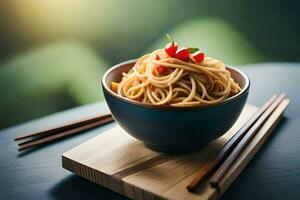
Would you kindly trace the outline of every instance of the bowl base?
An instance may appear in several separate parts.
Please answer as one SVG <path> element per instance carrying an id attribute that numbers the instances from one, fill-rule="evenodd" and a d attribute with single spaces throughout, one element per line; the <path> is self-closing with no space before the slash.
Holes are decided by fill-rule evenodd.
<path id="1" fill-rule="evenodd" d="M 160 146 L 148 144 L 144 143 L 145 146 L 150 149 L 156 151 L 164 153 L 178 154 L 182 154 L 191 153 L 201 149 L 205 147 L 207 145 L 202 145 L 199 147 L 189 147 L 191 146 L 183 147 L 174 147 Z"/>

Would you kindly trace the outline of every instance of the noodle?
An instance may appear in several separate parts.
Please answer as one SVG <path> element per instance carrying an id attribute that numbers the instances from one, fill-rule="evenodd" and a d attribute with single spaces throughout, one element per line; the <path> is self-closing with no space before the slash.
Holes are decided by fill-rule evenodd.
<path id="1" fill-rule="evenodd" d="M 206 56 L 201 63 L 196 63 L 191 56 L 188 62 L 176 58 L 168 57 L 165 53 L 163 49 L 159 49 L 138 59 L 132 69 L 127 73 L 123 73 L 123 77 L 117 88 L 116 93 L 121 96 L 125 97 L 132 100 L 155 105 L 168 105 L 176 107 L 186 107 L 202 105 L 214 104 L 222 101 L 231 96 L 236 94 L 241 91 L 241 89 L 238 84 L 231 77 L 230 72 L 226 69 L 224 64 L 220 61 Z M 168 74 L 160 74 L 157 69 L 158 66 L 163 67 L 168 70 Z M 156 57 L 158 55 L 162 58 L 157 61 Z"/>

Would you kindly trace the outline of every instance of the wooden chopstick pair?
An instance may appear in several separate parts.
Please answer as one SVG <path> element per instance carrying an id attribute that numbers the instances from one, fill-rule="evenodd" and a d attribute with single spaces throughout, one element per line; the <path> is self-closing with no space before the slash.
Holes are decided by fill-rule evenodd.
<path id="1" fill-rule="evenodd" d="M 209 174 L 214 170 L 216 170 L 209 180 L 209 184 L 213 187 L 220 191 L 220 186 L 226 173 L 230 168 L 238 157 L 258 131 L 264 124 L 268 118 L 272 113 L 280 104 L 285 98 L 285 94 L 281 94 L 278 98 L 275 94 L 259 109 L 235 135 L 218 151 L 216 156 L 207 161 L 203 167 L 197 172 L 195 177 L 186 187 L 188 191 L 193 192 L 201 182 Z M 214 169 L 218 166 L 218 169 Z"/>
<path id="2" fill-rule="evenodd" d="M 18 151 L 19 151 L 43 144 L 65 137 L 84 131 L 100 126 L 113 121 L 114 120 L 111 115 L 112 114 L 104 114 L 106 115 L 97 116 L 95 117 L 73 122 L 71 122 L 53 128 L 47 129 L 41 131 L 29 133 L 19 136 L 14 139 L 16 141 L 27 139 L 29 140 L 27 140 L 18 144 L 19 146 Z"/>

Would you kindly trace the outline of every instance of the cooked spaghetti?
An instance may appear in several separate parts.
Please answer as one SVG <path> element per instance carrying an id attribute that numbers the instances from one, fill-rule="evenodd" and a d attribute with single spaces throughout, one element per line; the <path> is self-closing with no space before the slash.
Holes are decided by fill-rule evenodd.
<path id="1" fill-rule="evenodd" d="M 198 64 L 190 53 L 186 61 L 173 57 L 169 56 L 164 49 L 159 49 L 138 59 L 132 69 L 127 73 L 123 73 L 123 79 L 118 83 L 112 82 L 112 89 L 119 95 L 132 100 L 148 104 L 158 105 L 167 105 L 177 107 L 185 107 L 203 105 L 214 104 L 222 101 L 229 97 L 238 93 L 241 89 L 237 83 L 231 78 L 230 72 L 226 69 L 224 64 L 220 61 L 209 57 L 203 57 L 203 60 Z"/>

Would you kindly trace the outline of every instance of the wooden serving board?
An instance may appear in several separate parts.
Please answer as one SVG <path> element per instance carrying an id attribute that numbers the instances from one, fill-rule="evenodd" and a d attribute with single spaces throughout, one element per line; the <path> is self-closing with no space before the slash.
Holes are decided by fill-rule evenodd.
<path id="1" fill-rule="evenodd" d="M 207 180 L 202 183 L 195 193 L 189 193 L 185 188 L 188 183 L 192 180 L 196 172 L 210 157 L 215 155 L 216 153 L 250 117 L 258 109 L 250 105 L 246 105 L 240 117 L 233 127 L 225 134 L 220 138 L 212 142 L 201 150 L 190 154 L 178 155 L 169 155 L 153 151 L 147 148 L 140 142 L 128 134 L 117 125 L 67 152 L 62 155 L 62 161 L 63 167 L 86 179 L 133 199 L 143 199 L 147 200 L 162 199 L 204 199 L 217 199 L 225 191 L 255 154 L 271 132 L 275 125 L 288 103 L 287 101 L 284 105 L 280 105 L 268 120 L 255 137 L 239 157 L 226 175 L 226 180 L 220 192 L 209 186 Z"/>

